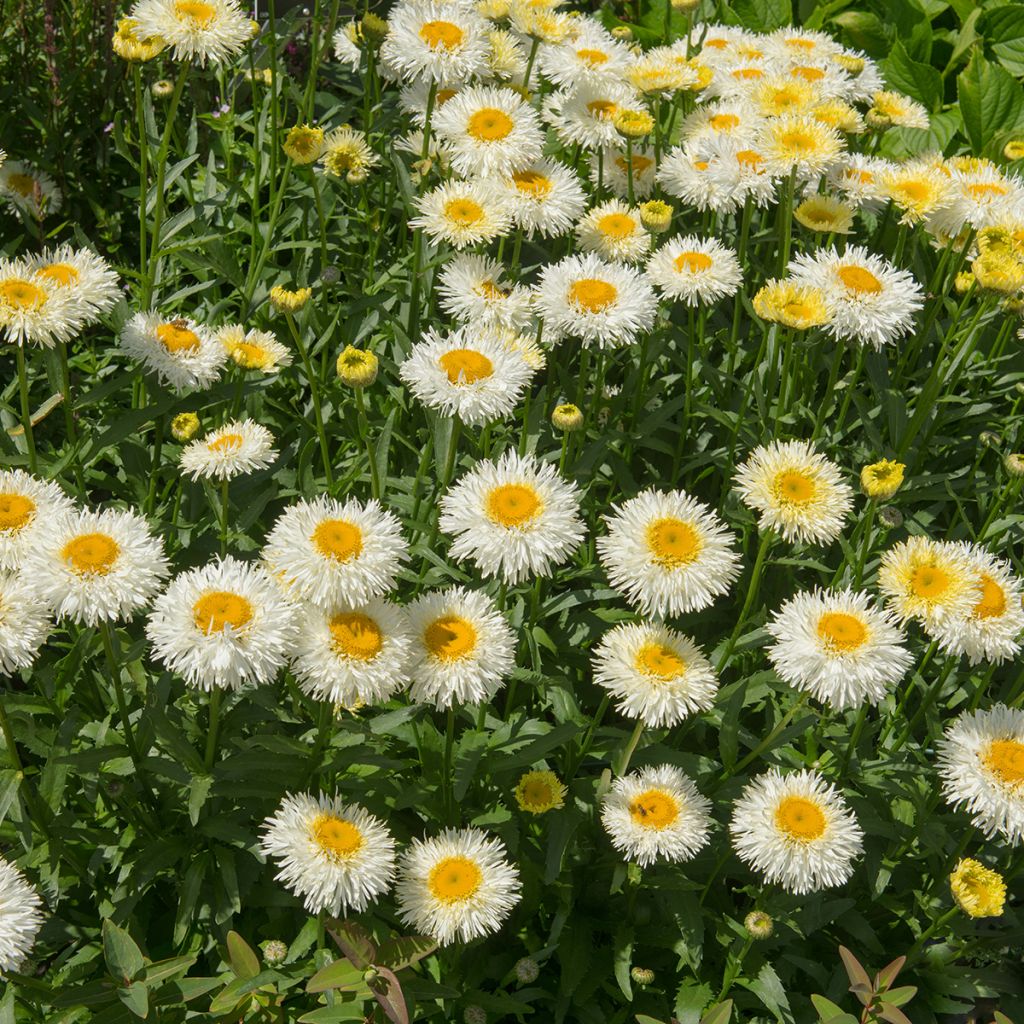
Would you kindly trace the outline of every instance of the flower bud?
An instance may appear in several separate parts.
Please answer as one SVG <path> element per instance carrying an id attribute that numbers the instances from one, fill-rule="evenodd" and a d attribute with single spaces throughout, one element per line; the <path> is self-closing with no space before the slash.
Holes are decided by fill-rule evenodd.
<path id="1" fill-rule="evenodd" d="M 904 481 L 905 464 L 898 462 L 885 459 L 862 468 L 860 480 L 862 488 L 868 497 L 874 499 L 885 499 L 891 497 L 899 488 Z"/>
<path id="2" fill-rule="evenodd" d="M 1024 159 L 1024 140 L 1018 139 L 1011 139 L 1004 147 L 1004 156 L 1009 160 L 1014 161 Z"/>
<path id="3" fill-rule="evenodd" d="M 619 134 L 626 138 L 635 140 L 643 138 L 650 134 L 654 127 L 654 118 L 644 109 L 620 109 L 613 115 L 613 123 Z"/>
<path id="4" fill-rule="evenodd" d="M 361 23 L 361 30 L 365 39 L 372 41 L 382 41 L 387 34 L 388 30 L 388 22 L 374 13 L 368 13 L 363 16 Z"/>
<path id="5" fill-rule="evenodd" d="M 283 963 L 288 953 L 288 947 L 283 941 L 275 939 L 263 941 L 260 945 L 264 960 L 267 964 L 276 965 Z"/>
<path id="6" fill-rule="evenodd" d="M 613 28 L 611 32 L 612 36 L 617 39 L 624 42 L 630 42 L 633 38 L 633 34 L 631 28 L 627 25 L 621 25 Z"/>
<path id="7" fill-rule="evenodd" d="M 531 957 L 524 957 L 516 962 L 514 969 L 517 980 L 522 984 L 531 984 L 537 980 L 540 974 L 540 968 L 537 962 Z"/>
<path id="8" fill-rule="evenodd" d="M 463 1015 L 464 1024 L 486 1024 L 487 1020 L 487 1015 L 485 1010 L 478 1005 L 472 1004 L 465 1008 Z"/>
<path id="9" fill-rule="evenodd" d="M 377 378 L 379 367 L 379 361 L 375 354 L 366 350 L 361 350 L 349 345 L 343 351 L 339 356 L 337 362 L 337 373 L 342 382 L 351 387 L 364 388 L 372 385 Z"/>
<path id="10" fill-rule="evenodd" d="M 280 312 L 293 313 L 297 312 L 303 308 L 312 296 L 312 290 L 308 287 L 295 290 L 289 290 L 279 286 L 274 286 L 270 292 L 270 300 L 273 306 Z"/>
<path id="11" fill-rule="evenodd" d="M 154 82 L 151 87 L 151 92 L 154 98 L 161 99 L 168 98 L 174 93 L 174 84 L 170 80 L 164 79 L 159 79 Z"/>
<path id="12" fill-rule="evenodd" d="M 1009 475 L 1016 477 L 1024 476 L 1024 453 L 1008 453 L 1004 458 L 1004 467 Z"/>
<path id="13" fill-rule="evenodd" d="M 172 418 L 171 425 L 171 433 L 175 440 L 183 443 L 191 440 L 196 434 L 200 427 L 199 417 L 193 412 L 183 412 Z"/>
<path id="14" fill-rule="evenodd" d="M 744 926 L 752 939 L 761 940 L 769 938 L 774 933 L 774 923 L 772 919 L 767 913 L 760 911 L 752 911 L 744 918 Z"/>
<path id="15" fill-rule="evenodd" d="M 649 969 L 638 966 L 633 966 L 630 972 L 633 982 L 642 987 L 646 987 L 654 983 L 656 976 L 654 971 Z"/>
<path id="16" fill-rule="evenodd" d="M 575 405 L 571 403 L 565 403 L 556 407 L 552 414 L 552 423 L 555 428 L 564 432 L 570 432 L 578 430 L 583 426 L 584 419 L 582 411 Z"/>
<path id="17" fill-rule="evenodd" d="M 896 506 L 885 506 L 879 510 L 878 517 L 883 526 L 887 528 L 894 529 L 898 528 L 903 524 L 904 518 L 902 513 Z"/>
<path id="18" fill-rule="evenodd" d="M 673 208 L 668 204 L 659 200 L 651 200 L 641 204 L 640 209 L 641 220 L 645 227 L 653 233 L 661 233 L 667 231 L 671 223 Z"/>
<path id="19" fill-rule="evenodd" d="M 324 131 L 320 128 L 301 123 L 289 129 L 282 147 L 285 153 L 295 164 L 306 165 L 315 162 L 321 155 L 324 145 Z"/>

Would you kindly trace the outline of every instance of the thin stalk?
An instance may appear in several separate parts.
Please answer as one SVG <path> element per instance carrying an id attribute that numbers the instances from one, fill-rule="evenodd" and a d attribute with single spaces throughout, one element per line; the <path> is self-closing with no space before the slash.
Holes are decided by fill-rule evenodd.
<path id="1" fill-rule="evenodd" d="M 208 730 L 205 751 L 204 762 L 207 774 L 211 774 L 218 750 L 218 736 L 223 692 L 220 687 L 215 686 L 211 691 L 209 701 L 209 709 Z"/>
<path id="2" fill-rule="evenodd" d="M 802 692 L 800 696 L 783 716 L 767 737 L 730 770 L 726 770 L 725 777 L 738 774 L 763 753 L 771 748 L 776 739 L 780 736 L 790 722 L 803 707 L 808 695 Z"/>
<path id="3" fill-rule="evenodd" d="M 228 547 L 229 527 L 229 479 L 221 480 L 220 491 L 220 533 L 221 557 L 227 556 Z"/>
<path id="4" fill-rule="evenodd" d="M 719 673 L 727 666 L 747 618 L 757 596 L 763 571 L 767 560 L 768 553 L 774 540 L 774 534 L 770 531 L 765 531 L 760 538 L 759 545 L 750 581 L 747 588 L 746 596 L 743 607 L 728 641 L 718 668 Z"/>
<path id="5" fill-rule="evenodd" d="M 20 343 L 15 345 L 21 409 L 23 428 L 25 435 L 30 473 L 37 473 L 37 456 L 31 414 L 24 346 Z"/>
<path id="6" fill-rule="evenodd" d="M 639 742 L 644 729 L 644 723 L 641 718 L 636 724 L 630 738 L 625 747 L 618 763 L 615 774 L 621 777 L 625 775 L 628 770 L 630 762 Z"/>
<path id="7" fill-rule="evenodd" d="M 359 432 L 364 443 L 371 476 L 371 491 L 374 498 L 378 500 L 382 497 L 382 491 L 377 462 L 371 445 L 369 424 L 366 409 L 364 389 L 360 387 L 354 387 L 358 420 Z"/>
<path id="8" fill-rule="evenodd" d="M 318 378 L 314 371 L 307 348 L 302 339 L 293 315 L 286 312 L 286 320 L 300 355 L 310 387 L 310 392 L 313 405 L 317 431 L 326 480 L 329 490 L 333 490 L 334 480 L 329 451 L 328 443 L 323 421 Z"/>

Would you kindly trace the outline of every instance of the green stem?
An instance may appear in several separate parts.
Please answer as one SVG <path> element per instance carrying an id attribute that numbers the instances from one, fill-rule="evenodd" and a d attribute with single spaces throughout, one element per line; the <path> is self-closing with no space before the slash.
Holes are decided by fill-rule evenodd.
<path id="1" fill-rule="evenodd" d="M 19 343 L 15 345 L 21 409 L 23 427 L 27 448 L 29 469 L 34 475 L 37 471 L 37 456 L 32 423 L 25 355 L 23 345 Z"/>
<path id="2" fill-rule="evenodd" d="M 328 441 L 324 427 L 319 390 L 319 382 L 312 365 L 307 348 L 302 339 L 294 318 L 291 313 L 285 313 L 286 320 L 300 355 L 310 387 L 310 392 L 313 405 L 318 437 L 327 485 L 329 490 L 333 491 L 334 480 L 329 451 Z"/>
<path id="3" fill-rule="evenodd" d="M 215 686 L 210 692 L 208 730 L 205 751 L 204 762 L 207 774 L 211 774 L 218 749 L 218 736 L 223 692 L 220 687 Z"/>
<path id="4" fill-rule="evenodd" d="M 807 698 L 807 693 L 802 693 L 799 697 L 784 715 L 764 740 L 751 751 L 737 764 L 730 770 L 726 770 L 725 777 L 732 776 L 740 773 L 752 762 L 763 753 L 769 750 L 793 718 L 803 707 Z"/>
<path id="5" fill-rule="evenodd" d="M 633 755 L 639 742 L 644 729 L 644 721 L 641 719 L 637 721 L 631 736 L 620 757 L 615 773 L 619 776 L 624 776 L 627 772 Z"/>
<path id="6" fill-rule="evenodd" d="M 220 532 L 221 556 L 226 556 L 228 551 L 229 523 L 229 480 L 225 479 L 221 481 L 220 490 L 220 511 L 221 515 Z"/>
<path id="7" fill-rule="evenodd" d="M 757 596 L 764 567 L 767 560 L 768 553 L 774 540 L 774 535 L 769 529 L 760 535 L 759 546 L 742 610 L 733 629 L 718 667 L 719 672 L 723 671 L 728 664 L 747 618 Z"/>
<path id="8" fill-rule="evenodd" d="M 370 467 L 372 496 L 380 501 L 382 490 L 377 463 L 370 440 L 370 431 L 365 402 L 364 389 L 356 386 L 355 393 L 359 430 L 365 446 L 367 458 Z"/>

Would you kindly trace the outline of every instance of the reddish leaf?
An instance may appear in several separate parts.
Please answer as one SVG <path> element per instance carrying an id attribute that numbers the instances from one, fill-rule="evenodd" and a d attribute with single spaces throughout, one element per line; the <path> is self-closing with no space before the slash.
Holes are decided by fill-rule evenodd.
<path id="1" fill-rule="evenodd" d="M 883 991 L 890 987 L 906 961 L 906 956 L 900 956 L 885 967 L 878 974 L 876 980 L 876 990 Z"/>
<path id="2" fill-rule="evenodd" d="M 855 956 L 847 947 L 839 946 L 839 952 L 852 986 L 864 986 L 870 991 L 871 985 L 868 973 Z M 851 991 L 855 990 L 851 986 Z"/>
<path id="3" fill-rule="evenodd" d="M 343 921 L 331 920 L 326 926 L 327 931 L 338 945 L 345 956 L 353 965 L 362 970 L 372 965 L 377 955 L 377 948 L 370 933 L 357 922 L 348 920 Z"/>
<path id="4" fill-rule="evenodd" d="M 372 988 L 374 997 L 388 1018 L 395 1024 L 410 1024 L 410 1019 L 400 983 L 395 974 L 389 968 L 377 966 L 377 973 L 388 981 L 387 992 L 381 993 Z"/>
<path id="5" fill-rule="evenodd" d="M 879 1018 L 886 1021 L 890 1024 L 914 1024 L 898 1007 L 891 1004 L 881 1004 L 875 1012 Z"/>

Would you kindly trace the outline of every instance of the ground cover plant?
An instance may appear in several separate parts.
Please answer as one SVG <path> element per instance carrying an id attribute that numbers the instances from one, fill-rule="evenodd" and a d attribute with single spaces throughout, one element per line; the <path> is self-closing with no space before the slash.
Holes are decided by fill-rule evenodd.
<path id="1" fill-rule="evenodd" d="M 583 10 L 540 0 L 405 0 L 384 9 L 243 10 L 231 0 L 141 0 L 133 6 L 44 3 L 4 25 L 0 265 L 0 1021 L 348 1021 L 932 1022 L 1021 1020 L 1024 699 L 1020 492 L 1024 478 L 1024 375 L 1019 336 L 1024 287 L 1024 57 L 1022 4 L 635 3 Z"/>

